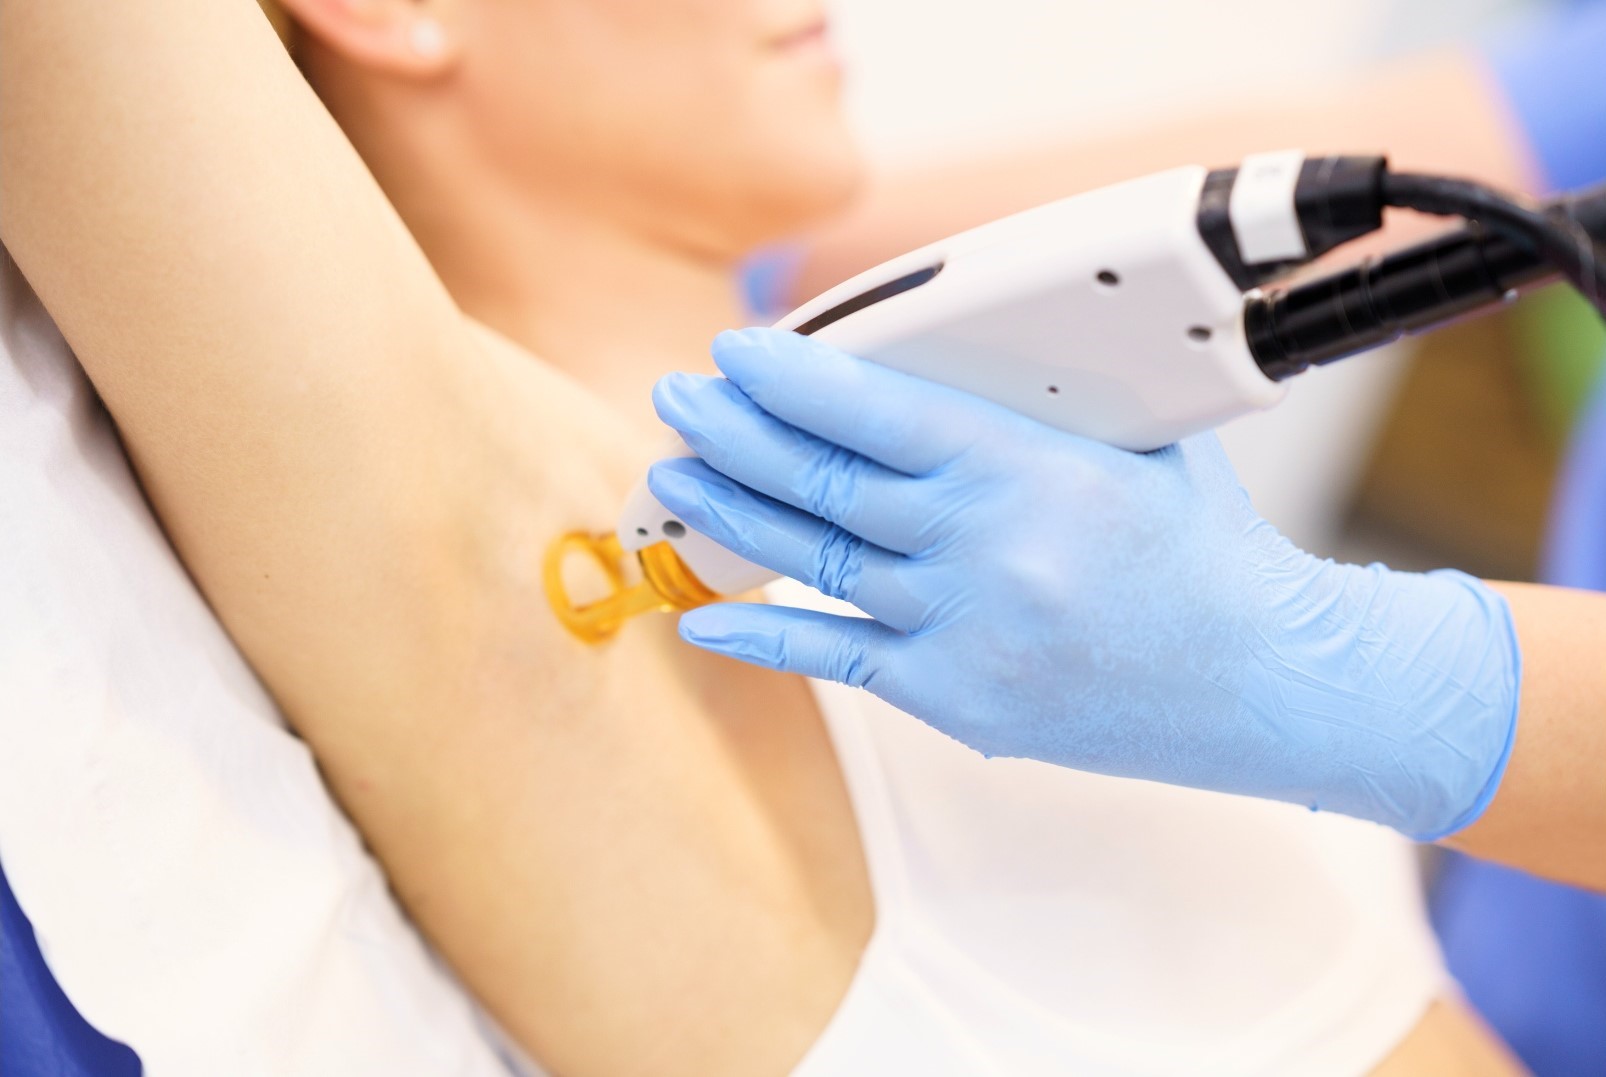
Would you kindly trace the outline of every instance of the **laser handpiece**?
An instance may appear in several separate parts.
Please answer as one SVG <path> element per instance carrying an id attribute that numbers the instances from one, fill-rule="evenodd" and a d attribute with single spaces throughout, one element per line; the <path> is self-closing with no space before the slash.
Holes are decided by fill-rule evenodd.
<path id="1" fill-rule="evenodd" d="M 1600 307 L 1603 288 L 1595 236 L 1606 237 L 1606 188 L 1536 207 L 1464 181 L 1390 173 L 1384 157 L 1309 157 L 1286 151 L 1249 158 L 1237 169 L 1182 168 L 1051 203 L 911 252 L 839 285 L 780 320 L 776 327 L 813 335 L 861 357 L 975 393 L 1053 426 L 1134 451 L 1153 449 L 1280 401 L 1290 376 L 1501 303 L 1517 288 L 1562 275 Z M 636 613 L 690 608 L 750 590 L 775 578 L 679 522 L 654 499 L 643 482 L 630 497 L 614 534 L 566 534 L 548 553 L 544 579 L 555 610 L 566 627 L 587 641 L 604 641 Z M 1295 273 L 1317 257 L 1380 228 L 1386 205 L 1466 218 L 1464 227 L 1383 257 L 1306 280 Z M 563 570 L 577 556 L 599 566 L 610 591 L 597 602 L 571 601 Z M 686 454 L 677 438 L 663 455 Z"/>

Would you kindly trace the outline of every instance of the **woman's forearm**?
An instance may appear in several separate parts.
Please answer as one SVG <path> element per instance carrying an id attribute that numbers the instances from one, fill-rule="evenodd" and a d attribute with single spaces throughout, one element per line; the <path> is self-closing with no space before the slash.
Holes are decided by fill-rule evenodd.
<path id="1" fill-rule="evenodd" d="M 812 239 L 790 300 L 799 302 L 876 263 L 960 230 L 1058 198 L 1182 164 L 1225 165 L 1253 152 L 1289 148 L 1336 153 L 1389 152 L 1397 165 L 1467 174 L 1510 188 L 1530 188 L 1538 180 L 1519 127 L 1483 63 L 1471 54 L 1447 52 L 1418 56 L 1402 64 L 1203 113 L 1138 124 L 1116 136 L 1043 142 L 1040 146 L 880 177 L 851 216 Z M 1394 242 L 1422 224 L 1399 219 L 1390 223 Z"/>
<path id="2" fill-rule="evenodd" d="M 0 94 L 0 235 L 67 336 L 115 418 L 176 547 L 277 692 L 293 698 L 338 683 L 386 700 L 382 669 L 317 670 L 308 653 L 341 654 L 329 645 L 360 629 L 342 611 L 370 610 L 382 572 L 372 552 L 394 547 L 401 532 L 438 526 L 457 460 L 448 422 L 470 387 L 452 360 L 468 349 L 462 320 L 353 151 L 284 56 L 251 0 L 164 0 L 111 5 L 90 0 L 22 0 L 4 5 Z"/>
<path id="3" fill-rule="evenodd" d="M 1497 795 L 1480 821 L 1446 842 L 1457 849 L 1557 879 L 1606 891 L 1606 660 L 1606 596 L 1557 588 L 1502 583 L 1494 585 L 1510 603 L 1521 647 L 1523 669 L 1515 745 Z"/>

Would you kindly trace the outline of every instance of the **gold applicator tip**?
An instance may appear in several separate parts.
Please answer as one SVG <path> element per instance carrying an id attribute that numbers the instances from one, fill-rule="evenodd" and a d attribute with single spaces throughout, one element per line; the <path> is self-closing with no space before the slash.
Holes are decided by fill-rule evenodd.
<path id="1" fill-rule="evenodd" d="M 639 583 L 629 584 L 624 569 L 625 553 L 615 533 L 600 534 L 576 531 L 561 535 L 547 551 L 543 568 L 543 579 L 550 603 L 560 622 L 576 637 L 589 644 L 600 644 L 614 637 L 626 621 L 645 613 L 687 610 L 719 601 L 722 597 L 702 583 L 665 541 L 645 548 L 636 555 L 644 577 Z M 605 597 L 584 605 L 575 604 L 564 581 L 563 570 L 570 557 L 584 557 L 601 569 L 611 590 Z"/>

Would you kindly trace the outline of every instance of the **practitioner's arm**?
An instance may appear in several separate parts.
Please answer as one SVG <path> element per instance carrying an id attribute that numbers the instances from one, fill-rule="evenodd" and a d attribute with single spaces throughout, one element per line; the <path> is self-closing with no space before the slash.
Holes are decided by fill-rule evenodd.
<path id="1" fill-rule="evenodd" d="M 1496 797 L 1480 820 L 1445 843 L 1472 854 L 1512 864 L 1536 873 L 1606 891 L 1606 660 L 1606 595 L 1533 585 L 1494 583 L 1510 605 L 1521 646 L 1523 669 L 1516 744 Z"/>
<path id="2" fill-rule="evenodd" d="M 1234 107 L 1137 124 L 1126 134 L 1066 140 L 878 177 L 852 214 L 810 240 L 789 300 L 797 303 L 878 262 L 973 225 L 1071 194 L 1183 164 L 1225 165 L 1258 151 L 1299 147 L 1313 153 L 1389 152 L 1396 166 L 1467 175 L 1513 189 L 1530 189 L 1540 182 L 1520 127 L 1481 57 L 1451 50 L 1415 57 L 1396 66 L 1305 86 L 1289 87 Z M 1397 214 L 1383 242 L 1398 242 L 1412 230 L 1437 226 Z"/>
<path id="3" fill-rule="evenodd" d="M 848 356 L 814 339 L 756 329 L 720 337 L 714 356 L 730 380 L 673 375 L 657 387 L 658 411 L 702 458 L 661 462 L 650 473 L 653 492 L 677 516 L 749 559 L 853 602 L 873 621 L 771 607 L 718 605 L 684 614 L 681 633 L 693 643 L 764 666 L 860 685 L 988 755 L 1023 756 L 1090 771 L 1282 800 L 1378 821 L 1422 840 L 1441 840 L 1554 877 L 1606 890 L 1606 594 L 1481 583 L 1457 572 L 1418 574 L 1327 562 L 1297 549 L 1256 514 L 1212 434 L 1149 454 L 1132 454 L 1048 428 L 983 400 Z"/>
<path id="4" fill-rule="evenodd" d="M 556 1071 L 716 1072 L 790 1064 L 824 1023 L 857 954 L 817 938 L 813 927 L 842 895 L 790 853 L 789 833 L 763 810 L 788 790 L 755 788 L 728 733 L 704 721 L 713 679 L 695 684 L 668 628 L 595 651 L 566 638 L 539 587 L 540 551 L 563 529 L 607 526 L 641 461 L 608 412 L 544 366 L 468 328 L 351 148 L 285 56 L 252 0 L 8 0 L 0 6 L 0 235 L 64 331 L 114 415 L 156 510 L 199 585 L 317 757 L 412 914 L 507 1028 Z"/>

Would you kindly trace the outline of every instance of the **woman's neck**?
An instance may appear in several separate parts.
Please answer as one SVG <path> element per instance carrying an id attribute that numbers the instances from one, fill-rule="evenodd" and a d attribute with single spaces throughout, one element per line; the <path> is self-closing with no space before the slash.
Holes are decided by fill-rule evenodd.
<path id="1" fill-rule="evenodd" d="M 474 198 L 472 206 L 416 229 L 433 264 L 465 312 L 560 368 L 634 422 L 657 424 L 649 401 L 652 384 L 669 369 L 712 371 L 708 344 L 720 330 L 746 324 L 734 267 L 701 260 L 606 221 L 590 218 L 567 207 L 541 206 L 526 198 L 493 198 Z"/>
<path id="2" fill-rule="evenodd" d="M 709 343 L 719 330 L 744 324 L 744 312 L 731 260 L 699 259 L 639 227 L 632 228 L 586 205 L 587 190 L 533 191 L 489 162 L 463 134 L 474 127 L 462 115 L 463 102 L 433 94 L 398 92 L 396 82 L 351 78 L 344 65 L 313 45 L 301 57 L 308 77 L 353 141 L 460 306 L 469 315 L 560 368 L 633 421 L 656 425 L 649 396 L 655 378 L 673 368 L 710 370 Z"/>

